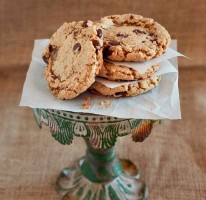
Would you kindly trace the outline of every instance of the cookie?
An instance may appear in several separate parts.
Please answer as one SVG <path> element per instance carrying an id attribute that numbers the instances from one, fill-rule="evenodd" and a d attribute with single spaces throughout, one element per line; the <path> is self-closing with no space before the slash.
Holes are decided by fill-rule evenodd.
<path id="1" fill-rule="evenodd" d="M 47 65 L 45 73 L 46 80 L 48 81 L 48 86 L 52 93 L 60 99 L 70 99 L 74 98 L 89 88 L 95 81 L 96 74 L 98 73 L 103 63 L 102 54 L 103 41 L 102 36 L 102 30 L 94 25 L 93 22 L 87 20 L 78 22 L 64 23 L 53 35 L 50 41 L 50 43 L 46 48 L 42 56 Z"/>
<path id="2" fill-rule="evenodd" d="M 99 72 L 98 76 L 101 77 L 105 78 L 109 80 L 116 81 L 127 81 L 140 80 L 150 78 L 153 73 L 158 70 L 159 66 L 160 65 L 154 65 L 149 68 L 145 73 L 141 73 L 134 69 L 126 66 L 120 65 L 119 65 L 105 61 L 104 60 L 103 65 Z"/>
<path id="3" fill-rule="evenodd" d="M 171 40 L 170 36 L 167 30 L 162 26 L 160 24 L 149 18 L 145 18 L 139 15 L 131 14 L 126 14 L 122 15 L 114 15 L 105 17 L 100 20 L 96 24 L 103 29 L 104 41 L 104 56 L 109 59 L 117 61 L 145 61 L 159 56 L 164 53 L 166 49 L 169 45 Z"/>
<path id="4" fill-rule="evenodd" d="M 99 82 L 95 82 L 89 89 L 91 93 L 98 95 L 101 95 L 109 97 L 113 97 L 117 98 L 124 97 L 134 96 L 142 94 L 156 87 L 159 83 L 161 79 L 161 77 L 160 76 L 156 76 L 136 83 L 134 84 L 130 84 L 119 86 L 114 88 L 110 88 L 106 86 Z"/>

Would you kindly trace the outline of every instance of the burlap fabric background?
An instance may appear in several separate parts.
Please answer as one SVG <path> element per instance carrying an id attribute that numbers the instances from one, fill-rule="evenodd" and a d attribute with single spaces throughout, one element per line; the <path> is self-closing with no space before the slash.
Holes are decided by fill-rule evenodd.
<path id="1" fill-rule="evenodd" d="M 16 1 L 6 0 L 0 0 L 0 115 L 1 119 L 0 126 L 0 200 L 28 200 L 32 199 L 45 200 L 55 200 L 60 199 L 53 186 L 60 170 L 82 156 L 85 150 L 85 145 L 81 139 L 75 139 L 72 145 L 68 146 L 61 145 L 52 138 L 47 128 L 40 131 L 36 126 L 31 109 L 18 107 L 23 84 L 31 57 L 34 39 L 41 38 L 47 38 L 65 21 L 85 19 L 95 20 L 104 15 L 120 13 L 139 13 L 145 16 L 154 18 L 166 27 L 174 38 L 178 39 L 180 51 L 192 58 L 192 61 L 180 58 L 180 91 L 183 119 L 176 121 L 165 120 L 162 125 L 156 125 L 150 137 L 143 142 L 137 144 L 132 142 L 130 136 L 119 139 L 117 143 L 118 156 L 132 159 L 139 166 L 142 177 L 150 188 L 149 200 L 206 200 L 206 194 L 206 107 L 206 72 L 205 68 L 206 58 L 205 54 L 206 40 L 206 0 L 179 0 L 167 1 L 163 0 L 151 1 L 140 0 L 132 1 L 120 1 L 62 0 L 58 1 L 44 0 L 20 0 Z"/>

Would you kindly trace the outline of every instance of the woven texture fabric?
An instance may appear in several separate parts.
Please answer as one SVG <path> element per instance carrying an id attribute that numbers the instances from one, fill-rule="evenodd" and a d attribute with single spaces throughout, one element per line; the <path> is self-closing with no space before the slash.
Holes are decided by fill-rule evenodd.
<path id="1" fill-rule="evenodd" d="M 149 200 L 206 200 L 206 194 L 206 101 L 206 71 L 204 67 L 206 62 L 205 50 L 206 42 L 206 5 L 205 0 L 180 0 L 167 1 L 161 0 L 151 1 L 139 0 L 133 1 L 117 0 L 119 1 L 63 0 L 56 1 L 46 0 L 0 0 L 0 84 L 1 88 L 0 95 L 0 199 L 7 200 L 57 200 L 61 198 L 54 189 L 54 184 L 59 173 L 63 168 L 70 165 L 85 153 L 85 145 L 82 139 L 76 138 L 70 146 L 63 146 L 54 140 L 46 127 L 40 131 L 36 125 L 31 109 L 18 107 L 20 100 L 23 84 L 31 57 L 34 39 L 49 38 L 56 29 L 65 21 L 90 19 L 95 20 L 105 15 L 127 13 L 138 13 L 148 17 L 152 17 L 166 27 L 171 34 L 172 38 L 178 39 L 178 50 L 192 58 L 192 61 L 180 58 L 180 79 L 179 84 L 183 119 L 175 121 L 165 120 L 161 125 L 156 124 L 150 136 L 142 143 L 133 143 L 130 136 L 119 138 L 116 147 L 119 157 L 131 159 L 139 167 L 142 179 L 146 182 L 149 188 Z M 190 65 L 190 68 L 183 68 Z"/>
<path id="2" fill-rule="evenodd" d="M 120 0 L 116 1 L 106 0 L 102 1 L 88 0 L 60 0 L 56 1 L 48 0 L 20 0 L 16 1 L 10 0 L 0 0 L 0 7 L 0 66 L 7 67 L 17 65 L 25 65 L 30 62 L 34 39 L 49 38 L 63 22 L 68 21 L 66 22 L 77 20 L 85 20 L 87 19 L 96 20 L 106 15 L 129 13 L 134 13 L 153 18 L 167 28 L 173 39 L 177 39 L 178 41 L 180 51 L 192 59 L 189 63 L 186 59 L 181 59 L 180 66 L 205 66 L 206 60 L 205 52 L 206 40 L 206 30 L 205 26 L 206 22 L 206 4 L 205 0 L 181 0 L 183 1 L 175 0 L 170 1 L 160 0 L 147 0 L 149 1 L 141 0 L 130 1 Z"/>

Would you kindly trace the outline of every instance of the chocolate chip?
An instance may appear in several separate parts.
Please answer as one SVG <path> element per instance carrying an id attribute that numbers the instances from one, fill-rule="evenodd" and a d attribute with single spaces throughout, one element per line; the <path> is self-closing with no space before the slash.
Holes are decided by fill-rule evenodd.
<path id="1" fill-rule="evenodd" d="M 127 92 L 117 92 L 116 91 L 115 96 L 121 97 L 123 97 L 127 96 Z"/>
<path id="2" fill-rule="evenodd" d="M 96 48 L 100 47 L 100 42 L 97 40 L 92 40 L 93 46 Z"/>
<path id="3" fill-rule="evenodd" d="M 149 40 L 152 42 L 155 42 L 153 41 L 157 42 L 157 38 L 155 38 L 153 39 Z"/>
<path id="4" fill-rule="evenodd" d="M 132 14 L 130 17 L 131 21 L 134 17 Z"/>
<path id="5" fill-rule="evenodd" d="M 116 36 L 125 38 L 128 37 L 128 34 L 118 33 L 117 32 Z"/>
<path id="6" fill-rule="evenodd" d="M 88 21 L 89 20 L 85 20 L 82 25 L 84 28 L 88 27 L 88 23 L 87 25 Z"/>
<path id="7" fill-rule="evenodd" d="M 108 47 L 104 48 L 104 49 L 103 53 L 105 57 L 107 57 L 111 55 L 112 55 L 113 51 L 111 51 L 109 47 Z"/>
<path id="8" fill-rule="evenodd" d="M 51 73 L 51 77 L 54 79 L 57 79 L 58 78 L 54 73 L 52 75 Z"/>
<path id="9" fill-rule="evenodd" d="M 101 38 L 103 33 L 101 29 L 98 29 L 97 31 L 97 35 L 100 39 Z"/>
<path id="10" fill-rule="evenodd" d="M 120 42 L 119 42 L 115 40 L 111 40 L 111 42 L 110 40 L 108 44 L 112 46 L 115 46 L 120 45 Z"/>
<path id="11" fill-rule="evenodd" d="M 49 56 L 48 55 L 44 55 L 43 58 L 44 61 L 47 65 L 49 61 Z"/>
<path id="12" fill-rule="evenodd" d="M 81 49 L 81 44 L 80 43 L 76 43 L 73 48 L 73 51 L 76 53 L 80 51 Z"/>
<path id="13" fill-rule="evenodd" d="M 150 33 L 149 36 L 151 36 L 151 37 L 155 35 L 152 33 Z"/>
<path id="14" fill-rule="evenodd" d="M 142 41 L 142 43 L 145 43 L 147 41 Z"/>
<path id="15" fill-rule="evenodd" d="M 50 55 L 49 55 L 53 61 L 54 59 L 55 61 L 57 54 L 57 50 L 58 50 L 56 46 L 54 45 L 49 45 L 49 49 Z"/>
<path id="16" fill-rule="evenodd" d="M 146 32 L 144 31 L 142 31 L 138 29 L 134 29 L 133 32 L 137 34 L 146 34 Z"/>
<path id="17" fill-rule="evenodd" d="M 76 35 L 80 32 L 78 30 L 74 30 L 73 34 L 74 32 L 74 36 L 78 36 Z"/>
<path id="18" fill-rule="evenodd" d="M 52 52 L 56 49 L 56 46 L 54 45 L 49 45 L 49 51 Z"/>

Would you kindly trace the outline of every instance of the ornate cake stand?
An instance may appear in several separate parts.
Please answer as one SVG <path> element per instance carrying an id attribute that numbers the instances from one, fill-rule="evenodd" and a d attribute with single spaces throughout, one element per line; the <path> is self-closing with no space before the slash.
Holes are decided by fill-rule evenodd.
<path id="1" fill-rule="evenodd" d="M 64 169 L 58 178 L 56 184 L 57 191 L 63 195 L 63 199 L 92 200 L 147 200 L 148 191 L 146 186 L 140 179 L 139 173 L 135 165 L 131 161 L 124 159 L 118 159 L 114 147 L 117 137 L 119 137 L 131 134 L 134 142 L 143 141 L 150 133 L 152 129 L 152 126 L 155 121 L 151 120 L 129 119 L 122 119 L 114 117 L 96 115 L 92 114 L 76 113 L 65 111 L 45 109 L 33 109 L 36 121 L 40 129 L 43 124 L 49 127 L 53 137 L 62 144 L 71 144 L 74 136 L 83 137 L 86 143 L 87 147 L 86 155 L 77 162 L 76 165 Z"/>

